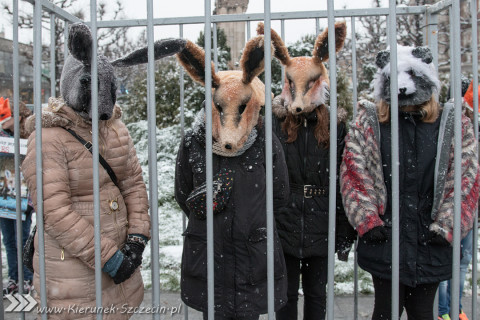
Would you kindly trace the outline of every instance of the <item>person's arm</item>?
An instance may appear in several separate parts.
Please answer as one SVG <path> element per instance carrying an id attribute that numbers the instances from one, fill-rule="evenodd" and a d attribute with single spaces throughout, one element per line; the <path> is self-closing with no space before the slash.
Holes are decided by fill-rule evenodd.
<path id="1" fill-rule="evenodd" d="M 347 261 L 349 252 L 352 245 L 356 238 L 356 233 L 355 231 L 348 221 L 343 204 L 340 189 L 340 167 L 345 146 L 346 127 L 344 122 L 340 122 L 337 127 L 337 171 L 336 209 L 336 250 L 338 254 L 338 258 L 343 261 Z"/>
<path id="2" fill-rule="evenodd" d="M 461 180 L 461 236 L 464 237 L 473 226 L 478 203 L 480 186 L 480 176 L 478 160 L 477 142 L 475 138 L 472 124 L 467 116 L 462 115 L 462 139 Z M 445 185 L 444 196 L 440 203 L 439 209 L 434 221 L 430 226 L 430 230 L 442 236 L 451 243 L 453 240 L 454 199 L 454 150 L 453 143 L 450 152 L 450 160 Z"/>
<path id="3" fill-rule="evenodd" d="M 188 148 L 185 144 L 185 137 L 181 143 L 178 151 L 176 163 L 175 178 L 175 198 L 180 207 L 187 216 L 191 213 L 186 205 L 186 201 L 189 195 L 193 189 L 193 178 L 191 166 L 188 162 L 189 153 Z M 192 139 L 191 136 L 186 139 Z"/>
<path id="4" fill-rule="evenodd" d="M 53 128 L 42 131 L 43 193 L 44 229 L 47 234 L 55 239 L 59 245 L 75 257 L 82 261 L 91 268 L 95 268 L 94 228 L 92 224 L 75 211 L 72 207 L 72 202 L 70 190 L 70 178 L 66 155 L 62 141 L 69 134 L 62 129 Z M 36 154 L 35 145 L 35 133 L 32 133 L 28 141 L 26 158 L 22 165 L 22 170 L 31 194 L 35 209 L 37 206 L 36 163 L 35 158 Z M 101 235 L 101 259 L 102 267 L 115 254 L 118 249 L 115 241 Z"/>
<path id="5" fill-rule="evenodd" d="M 340 186 L 345 212 L 350 223 L 356 230 L 360 236 L 378 226 L 385 225 L 378 214 L 384 210 L 383 204 L 379 202 L 375 186 L 374 178 L 367 168 L 367 157 L 369 156 L 366 144 L 370 144 L 369 148 L 374 144 L 378 145 L 373 136 L 372 130 L 366 130 L 365 126 L 366 122 L 366 110 L 359 110 L 356 120 L 351 125 L 348 133 L 345 139 L 345 148 L 342 162 L 340 168 Z M 381 171 L 381 163 L 377 165 L 377 169 Z"/>

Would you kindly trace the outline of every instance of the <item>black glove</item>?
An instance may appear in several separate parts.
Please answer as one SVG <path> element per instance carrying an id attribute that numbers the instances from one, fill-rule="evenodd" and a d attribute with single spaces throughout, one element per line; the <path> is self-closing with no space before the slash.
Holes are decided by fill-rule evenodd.
<path id="1" fill-rule="evenodd" d="M 145 246 L 144 244 L 138 241 L 127 239 L 127 241 L 121 251 L 123 254 L 131 259 L 135 266 L 135 268 L 139 267 L 142 263 L 142 257 Z"/>
<path id="2" fill-rule="evenodd" d="M 351 249 L 352 243 L 348 241 L 344 240 L 338 240 L 337 238 L 336 244 L 336 248 L 337 256 L 340 261 L 344 261 L 344 262 L 348 261 L 348 256 Z"/>
<path id="3" fill-rule="evenodd" d="M 442 246 L 450 246 L 450 243 L 441 235 L 435 232 L 431 231 L 430 230 L 428 238 L 427 243 L 431 245 Z"/>
<path id="4" fill-rule="evenodd" d="M 362 240 L 367 242 L 374 243 L 379 243 L 386 242 L 387 239 L 388 241 L 388 233 L 387 229 L 383 226 L 377 226 L 370 230 L 361 237 Z"/>
<path id="5" fill-rule="evenodd" d="M 124 256 L 123 260 L 114 277 L 112 278 L 115 284 L 119 284 L 123 282 L 132 276 L 137 267 L 135 265 L 130 257 L 126 256 Z"/>

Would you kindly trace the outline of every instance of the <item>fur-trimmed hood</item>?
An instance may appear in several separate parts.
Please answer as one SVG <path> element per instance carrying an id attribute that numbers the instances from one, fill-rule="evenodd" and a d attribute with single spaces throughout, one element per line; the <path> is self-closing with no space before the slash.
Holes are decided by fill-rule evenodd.
<path id="1" fill-rule="evenodd" d="M 279 119 L 283 119 L 287 116 L 288 112 L 287 108 L 284 103 L 284 99 L 279 95 L 274 98 L 272 102 L 272 113 Z M 348 111 L 341 107 L 337 109 L 337 123 L 341 122 L 346 123 L 348 118 Z M 330 110 L 329 106 L 326 107 Z"/>
<path id="2" fill-rule="evenodd" d="M 42 128 L 46 128 L 61 127 L 65 128 L 76 127 L 91 127 L 91 122 L 87 121 L 66 104 L 62 98 L 55 98 L 51 97 L 49 99 L 47 107 L 42 109 Z M 115 105 L 112 117 L 108 120 L 99 120 L 99 127 L 108 126 L 114 121 L 121 118 L 122 114 L 121 108 L 117 105 Z M 25 126 L 28 136 L 35 130 L 35 115 L 31 115 L 27 120 Z"/>

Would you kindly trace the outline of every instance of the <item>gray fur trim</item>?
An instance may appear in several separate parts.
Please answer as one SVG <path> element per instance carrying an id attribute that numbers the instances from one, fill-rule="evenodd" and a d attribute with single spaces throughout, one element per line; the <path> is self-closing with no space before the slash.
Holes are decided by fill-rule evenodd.
<path id="1" fill-rule="evenodd" d="M 437 151 L 434 175 L 434 195 L 431 216 L 435 222 L 439 208 L 439 204 L 443 196 L 450 157 L 450 151 L 454 136 L 454 132 L 453 128 L 454 124 L 454 107 L 453 103 L 446 103 L 444 106 L 440 123 L 438 139 Z"/>
<path id="2" fill-rule="evenodd" d="M 277 118 L 282 119 L 286 117 L 288 113 L 287 107 L 284 104 L 284 99 L 282 99 L 280 95 L 274 98 L 272 102 L 272 112 Z"/>
<path id="3" fill-rule="evenodd" d="M 377 112 L 375 104 L 367 100 L 362 100 L 358 102 L 358 106 L 359 108 L 363 107 L 366 111 L 367 116 L 367 120 L 372 128 L 377 142 L 380 143 L 380 129 Z"/>

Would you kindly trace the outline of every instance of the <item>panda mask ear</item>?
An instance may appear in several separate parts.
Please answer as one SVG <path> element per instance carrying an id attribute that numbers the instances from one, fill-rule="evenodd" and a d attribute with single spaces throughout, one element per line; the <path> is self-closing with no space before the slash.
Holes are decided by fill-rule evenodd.
<path id="1" fill-rule="evenodd" d="M 417 58 L 420 58 L 424 63 L 429 64 L 433 61 L 433 57 L 431 51 L 428 47 L 417 47 L 412 50 L 412 55 Z"/>
<path id="2" fill-rule="evenodd" d="M 376 59 L 376 64 L 379 69 L 383 69 L 390 61 L 390 52 L 387 50 L 383 50 L 378 53 Z"/>

